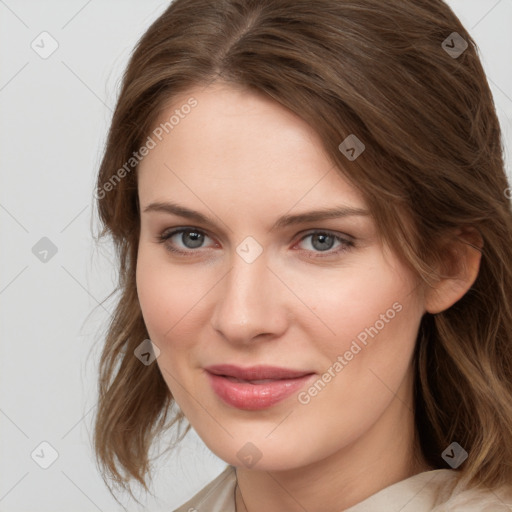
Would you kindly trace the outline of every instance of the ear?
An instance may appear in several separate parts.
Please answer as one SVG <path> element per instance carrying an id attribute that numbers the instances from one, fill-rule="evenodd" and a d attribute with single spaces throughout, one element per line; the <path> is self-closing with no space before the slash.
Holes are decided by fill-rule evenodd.
<path id="1" fill-rule="evenodd" d="M 425 290 L 425 308 L 427 312 L 434 314 L 444 311 L 461 299 L 471 287 L 475 281 L 479 271 L 483 245 L 483 240 L 480 234 L 475 228 L 466 227 L 458 229 L 448 241 L 443 252 L 443 265 L 441 269 L 437 269 L 437 281 Z"/>

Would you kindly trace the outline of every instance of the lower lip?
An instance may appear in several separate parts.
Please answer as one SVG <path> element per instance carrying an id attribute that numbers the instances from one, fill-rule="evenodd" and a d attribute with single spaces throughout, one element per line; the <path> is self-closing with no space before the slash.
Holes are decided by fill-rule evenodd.
<path id="1" fill-rule="evenodd" d="M 239 409 L 248 410 L 260 410 L 268 408 L 287 398 L 291 395 L 300 390 L 314 375 L 310 374 L 298 378 L 288 379 L 282 379 L 271 382 L 256 384 L 232 381 L 225 377 L 217 375 L 207 372 L 213 391 L 227 404 Z"/>

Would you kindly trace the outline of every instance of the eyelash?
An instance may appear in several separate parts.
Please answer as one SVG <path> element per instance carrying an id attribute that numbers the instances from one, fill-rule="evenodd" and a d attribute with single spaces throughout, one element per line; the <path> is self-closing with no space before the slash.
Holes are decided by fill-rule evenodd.
<path id="1" fill-rule="evenodd" d="M 326 235 L 331 237 L 342 244 L 337 250 L 318 251 L 302 250 L 308 252 L 313 252 L 318 255 L 307 257 L 314 259 L 330 257 L 344 253 L 354 247 L 354 242 L 339 236 L 330 231 L 322 230 L 314 230 L 307 233 L 296 243 L 299 243 L 311 236 L 318 235 Z M 171 238 L 176 235 L 181 233 L 192 232 L 200 234 L 209 237 L 206 232 L 198 229 L 188 227 L 190 228 L 182 228 L 171 231 L 165 231 L 157 237 L 158 243 L 164 244 L 167 250 L 173 253 L 187 257 L 191 257 L 199 250 L 191 249 L 185 251 L 177 249 L 168 243 Z"/>

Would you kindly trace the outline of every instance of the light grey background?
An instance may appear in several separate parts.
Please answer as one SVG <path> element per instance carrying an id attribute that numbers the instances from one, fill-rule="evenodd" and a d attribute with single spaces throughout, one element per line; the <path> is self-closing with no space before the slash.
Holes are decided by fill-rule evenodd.
<path id="1" fill-rule="evenodd" d="M 101 334 L 114 304 L 99 305 L 115 285 L 115 274 L 109 245 L 96 247 L 91 235 L 94 181 L 122 73 L 135 42 L 169 3 L 158 1 L 98 0 L 46 1 L 0 0 L 0 156 L 2 185 L 0 189 L 1 252 L 0 295 L 1 334 L 0 357 L 0 511 L 74 512 L 123 510 L 111 497 L 96 469 L 89 441 L 95 408 L 96 365 L 101 345 Z M 512 119 L 512 0 L 452 0 L 448 1 L 477 42 L 493 92 L 505 139 L 507 167 L 511 175 Z M 214 477 L 225 465 L 192 433 L 178 450 L 157 462 L 154 490 L 159 499 L 142 496 L 145 510 L 173 510 Z M 49 52 L 54 39 L 59 45 L 54 53 L 44 59 L 31 47 L 32 41 L 40 53 Z M 52 448 L 40 444 L 47 441 L 59 456 L 46 470 L 39 465 L 51 462 Z M 124 510 L 142 510 L 127 497 L 123 498 Z M 43 240 L 46 236 L 58 250 L 54 256 Z M 44 30 L 52 36 L 39 36 Z"/>

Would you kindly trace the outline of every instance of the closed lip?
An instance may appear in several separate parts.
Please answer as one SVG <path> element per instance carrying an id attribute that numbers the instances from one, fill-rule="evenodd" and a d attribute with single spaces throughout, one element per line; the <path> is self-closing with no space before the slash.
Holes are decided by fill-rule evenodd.
<path id="1" fill-rule="evenodd" d="M 260 365 L 248 367 L 242 367 L 230 364 L 222 364 L 220 365 L 213 365 L 203 368 L 207 371 L 212 374 L 220 376 L 232 377 L 238 379 L 249 381 L 254 380 L 263 380 L 267 379 L 271 380 L 294 379 L 310 375 L 315 372 L 304 370 L 300 370 L 264 365 Z"/>

